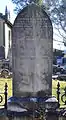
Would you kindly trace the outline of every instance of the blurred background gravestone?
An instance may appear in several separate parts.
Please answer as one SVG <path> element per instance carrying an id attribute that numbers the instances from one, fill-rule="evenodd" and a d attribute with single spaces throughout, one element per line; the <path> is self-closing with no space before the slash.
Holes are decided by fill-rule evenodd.
<path id="1" fill-rule="evenodd" d="M 52 89 L 52 61 L 53 43 L 53 30 L 51 22 L 48 16 L 42 8 L 37 6 L 38 5 L 31 4 L 26 7 L 18 14 L 16 18 L 13 26 L 12 41 L 12 58 L 13 66 L 12 64 L 13 72 L 13 88 L 14 96 L 20 97 L 23 96 L 36 95 L 37 92 L 42 91 L 43 91 L 43 96 L 47 95 L 51 95 Z"/>
<path id="2" fill-rule="evenodd" d="M 5 50 L 4 46 L 0 46 L 0 60 L 5 59 Z"/>

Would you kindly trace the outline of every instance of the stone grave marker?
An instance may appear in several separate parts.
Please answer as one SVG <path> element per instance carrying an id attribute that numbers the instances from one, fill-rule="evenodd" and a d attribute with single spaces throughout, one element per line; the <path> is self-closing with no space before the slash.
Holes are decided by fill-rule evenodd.
<path id="1" fill-rule="evenodd" d="M 51 95 L 52 87 L 52 63 L 53 43 L 53 30 L 51 22 L 48 16 L 44 10 L 40 7 L 36 6 L 38 5 L 31 4 L 24 8 L 17 16 L 14 23 L 12 33 L 12 60 L 13 66 L 12 64 L 13 72 L 13 86 L 14 96 L 21 97 L 21 96 L 36 95 L 37 92 L 42 91 L 48 95 Z"/>

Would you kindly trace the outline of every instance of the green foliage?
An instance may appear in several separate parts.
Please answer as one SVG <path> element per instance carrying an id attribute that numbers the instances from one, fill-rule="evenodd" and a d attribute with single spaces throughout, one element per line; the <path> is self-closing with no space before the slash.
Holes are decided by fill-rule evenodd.
<path id="1" fill-rule="evenodd" d="M 6 84 L 7 82 L 8 88 L 8 98 L 12 96 L 12 77 L 11 79 L 9 78 L 10 79 L 0 78 L 0 93 L 4 93 L 5 82 Z M 0 105 L 2 105 L 3 105 L 5 101 L 4 102 L 5 97 L 4 94 L 1 94 L 3 98 L 2 104 L 1 102 Z M 2 106 L 0 106 L 1 109 Z"/>
<path id="2" fill-rule="evenodd" d="M 65 94 L 64 93 L 64 89 L 66 86 L 66 81 L 53 80 L 52 83 L 52 95 L 56 97 L 57 97 L 57 85 L 59 81 L 60 85 L 60 94 L 61 92 L 60 97 L 60 107 L 66 107 L 62 101 L 61 100 L 61 95 Z M 65 99 L 66 101 L 66 98 Z"/>

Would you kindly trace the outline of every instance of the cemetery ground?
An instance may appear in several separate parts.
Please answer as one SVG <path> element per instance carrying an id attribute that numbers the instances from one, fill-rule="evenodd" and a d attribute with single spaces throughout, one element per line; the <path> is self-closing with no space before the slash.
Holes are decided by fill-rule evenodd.
<path id="1" fill-rule="evenodd" d="M 5 93 L 4 92 L 4 87 L 6 82 L 8 86 L 8 98 L 12 96 L 13 95 L 12 91 L 13 92 L 12 79 L 13 78 L 0 78 L 0 93 Z M 66 87 L 66 81 L 52 80 L 52 96 L 58 97 L 57 96 L 57 87 L 58 81 L 60 84 L 60 88 L 61 96 L 64 92 L 64 88 Z M 65 106 L 66 107 L 64 104 L 64 102 L 63 104 L 60 98 L 60 107 L 64 107 Z M 2 94 L 3 98 L 3 102 L 1 103 L 0 104 L 3 105 L 4 103 L 4 95 Z M 66 99 L 66 98 L 65 97 L 65 99 Z"/>

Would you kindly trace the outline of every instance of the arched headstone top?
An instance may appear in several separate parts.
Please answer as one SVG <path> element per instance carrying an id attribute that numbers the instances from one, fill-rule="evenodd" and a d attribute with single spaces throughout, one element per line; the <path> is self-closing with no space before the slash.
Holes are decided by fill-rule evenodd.
<path id="1" fill-rule="evenodd" d="M 22 18 L 26 16 L 26 18 L 30 17 L 33 18 L 33 16 L 37 17 L 39 16 L 35 14 L 38 13 L 40 17 L 44 18 L 46 20 L 46 24 L 48 20 L 48 25 L 49 23 L 50 27 L 52 27 L 52 23 L 49 17 L 42 7 L 35 4 L 30 4 L 28 5 L 21 10 L 18 14 L 15 20 L 13 25 L 15 25 L 15 22 L 19 20 L 18 19 L 22 17 Z M 28 12 L 28 16 L 27 14 Z M 33 11 L 34 11 L 34 12 L 33 13 Z"/>

